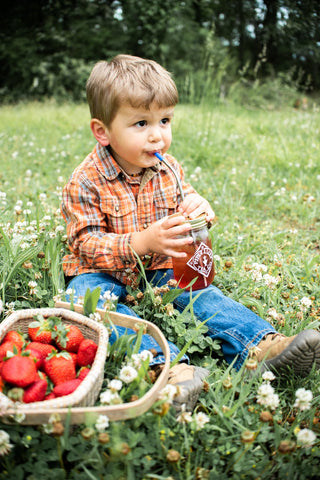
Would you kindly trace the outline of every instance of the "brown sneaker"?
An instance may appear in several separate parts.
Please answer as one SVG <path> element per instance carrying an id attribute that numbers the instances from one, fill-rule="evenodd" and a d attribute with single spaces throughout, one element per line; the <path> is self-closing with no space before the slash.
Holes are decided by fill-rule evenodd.
<path id="1" fill-rule="evenodd" d="M 200 367 L 192 366 L 185 363 L 181 363 L 176 365 L 169 370 L 168 384 L 179 386 L 180 394 L 174 398 L 173 404 L 178 414 L 181 410 L 182 405 L 185 405 L 185 411 L 192 411 L 203 388 L 203 384 L 204 378 L 210 373 L 207 369 Z"/>
<path id="2" fill-rule="evenodd" d="M 258 344 L 259 352 L 257 355 L 257 360 L 263 363 L 263 370 L 269 369 L 279 371 L 284 369 L 291 368 L 295 374 L 304 377 L 308 375 L 314 364 L 318 370 L 320 367 L 320 333 L 314 330 L 304 330 L 297 335 L 288 337 L 278 333 L 273 334 L 269 334 Z"/>

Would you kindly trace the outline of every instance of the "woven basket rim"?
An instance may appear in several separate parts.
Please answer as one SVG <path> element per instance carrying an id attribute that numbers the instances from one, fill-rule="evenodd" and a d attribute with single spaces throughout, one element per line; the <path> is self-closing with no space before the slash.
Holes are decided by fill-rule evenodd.
<path id="1" fill-rule="evenodd" d="M 109 316 L 114 325 L 119 326 L 124 326 L 128 328 L 134 328 L 137 323 L 145 325 L 148 334 L 152 336 L 157 342 L 161 348 L 165 359 L 163 369 L 155 382 L 145 395 L 135 401 L 118 405 L 78 407 L 67 407 L 46 409 L 43 404 L 52 400 L 38 403 L 42 404 L 36 410 L 27 412 L 18 407 L 10 408 L 4 412 L 1 412 L 3 421 L 8 422 L 15 414 L 23 413 L 26 417 L 19 423 L 23 424 L 36 425 L 47 423 L 51 415 L 59 415 L 62 421 L 70 416 L 70 424 L 77 424 L 95 421 L 99 415 L 107 415 L 110 421 L 124 420 L 136 417 L 147 411 L 156 401 L 161 391 L 167 383 L 170 364 L 170 352 L 168 343 L 160 329 L 153 323 L 143 319 L 134 317 L 116 312 L 107 312 L 98 308 L 96 311 L 103 317 Z M 57 301 L 54 309 L 71 312 L 71 305 L 67 302 Z M 85 319 L 100 325 L 102 325 L 82 315 L 83 311 L 83 306 L 74 304 L 75 313 L 79 314 Z M 52 310 L 52 309 L 32 309 L 35 310 Z M 1 324 L 0 325 L 0 336 L 1 334 Z"/>

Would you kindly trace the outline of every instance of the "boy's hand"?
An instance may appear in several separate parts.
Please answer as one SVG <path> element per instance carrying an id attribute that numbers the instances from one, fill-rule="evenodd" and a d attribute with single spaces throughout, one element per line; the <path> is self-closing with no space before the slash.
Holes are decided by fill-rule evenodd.
<path id="1" fill-rule="evenodd" d="M 206 214 L 206 220 L 208 223 L 213 221 L 215 217 L 215 214 L 210 205 L 209 202 L 198 194 L 192 193 L 185 197 L 184 201 L 179 205 L 178 211 L 182 213 L 186 217 L 193 219 L 204 213 Z"/>
<path id="2" fill-rule="evenodd" d="M 186 253 L 178 250 L 185 245 L 192 244 L 193 240 L 191 236 L 187 235 L 190 230 L 190 224 L 184 223 L 185 217 L 179 214 L 177 214 L 164 218 L 152 224 L 146 229 L 140 232 L 136 232 L 132 234 L 131 245 L 135 252 L 140 256 L 152 253 L 156 253 L 178 258 L 182 258 L 186 256 Z"/>

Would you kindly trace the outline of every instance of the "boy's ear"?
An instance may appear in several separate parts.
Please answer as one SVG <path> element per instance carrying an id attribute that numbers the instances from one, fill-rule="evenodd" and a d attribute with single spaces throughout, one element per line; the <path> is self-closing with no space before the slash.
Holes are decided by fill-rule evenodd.
<path id="1" fill-rule="evenodd" d="M 93 118 L 90 122 L 90 126 L 93 134 L 96 139 L 101 145 L 105 146 L 109 145 L 109 141 L 107 129 L 103 122 L 97 119 Z"/>

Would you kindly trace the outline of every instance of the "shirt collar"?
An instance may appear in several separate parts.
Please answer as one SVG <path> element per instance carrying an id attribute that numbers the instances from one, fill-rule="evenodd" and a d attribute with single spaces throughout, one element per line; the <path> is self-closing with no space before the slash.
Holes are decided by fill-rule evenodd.
<path id="1" fill-rule="evenodd" d="M 102 144 L 97 143 L 95 149 L 95 157 L 97 166 L 107 180 L 113 180 L 117 177 L 122 173 L 122 171 L 118 164 L 110 153 L 107 147 L 100 145 Z M 143 177 L 144 185 L 156 174 L 161 170 L 166 169 L 166 166 L 162 162 L 158 162 L 155 166 L 147 168 Z"/>

